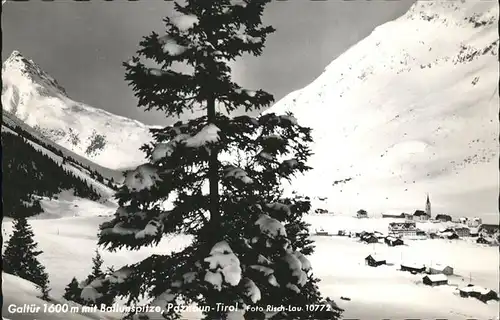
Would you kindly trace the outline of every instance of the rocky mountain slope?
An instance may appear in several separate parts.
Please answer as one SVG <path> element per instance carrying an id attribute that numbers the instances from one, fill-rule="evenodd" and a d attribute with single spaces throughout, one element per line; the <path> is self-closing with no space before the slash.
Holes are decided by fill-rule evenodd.
<path id="1" fill-rule="evenodd" d="M 58 83 L 35 63 L 22 56 L 20 52 L 14 51 L 2 65 L 2 102 L 3 110 L 7 111 L 49 139 L 81 156 L 90 160 L 101 166 L 111 169 L 122 169 L 132 167 L 144 162 L 144 154 L 139 150 L 140 146 L 151 140 L 149 127 L 137 121 L 116 115 L 72 100 Z"/>
<path id="2" fill-rule="evenodd" d="M 376 28 L 372 34 L 351 48 L 330 64 L 318 78 L 305 88 L 291 93 L 272 107 L 271 111 L 279 113 L 292 111 L 302 124 L 314 128 L 314 155 L 311 161 L 314 171 L 293 183 L 290 189 L 328 199 L 318 204 L 332 211 L 354 213 L 361 208 L 376 213 L 392 210 L 410 211 L 424 207 L 426 193 L 430 194 L 434 213 L 449 213 L 453 215 L 472 215 L 494 220 L 498 219 L 498 43 L 498 3 L 491 1 L 418 1 L 404 16 Z"/>

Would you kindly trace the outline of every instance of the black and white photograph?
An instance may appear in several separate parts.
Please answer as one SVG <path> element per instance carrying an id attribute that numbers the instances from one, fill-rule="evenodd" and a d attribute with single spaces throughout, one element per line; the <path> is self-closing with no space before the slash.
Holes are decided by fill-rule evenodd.
<path id="1" fill-rule="evenodd" d="M 137 0 L 27 0 L 2 0 L 2 130 L 2 320 L 380 320 L 385 319 L 500 320 L 499 150 L 499 2 L 492 0 Z"/>

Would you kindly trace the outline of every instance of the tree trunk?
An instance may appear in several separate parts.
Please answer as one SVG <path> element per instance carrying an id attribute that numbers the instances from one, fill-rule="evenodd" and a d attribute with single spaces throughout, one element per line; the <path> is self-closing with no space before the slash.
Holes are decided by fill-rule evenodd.
<path id="1" fill-rule="evenodd" d="M 212 148 L 209 160 L 209 182 L 210 204 L 210 219 L 211 229 L 216 231 L 219 226 L 220 217 L 219 206 L 219 188 L 218 165 L 218 151 Z M 216 119 L 215 104 L 215 98 L 210 98 L 207 102 L 207 110 L 208 122 L 214 124 Z"/>

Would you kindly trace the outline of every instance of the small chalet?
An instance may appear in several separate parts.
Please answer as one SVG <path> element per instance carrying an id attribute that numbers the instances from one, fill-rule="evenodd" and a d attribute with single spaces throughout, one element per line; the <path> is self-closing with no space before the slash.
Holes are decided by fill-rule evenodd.
<path id="1" fill-rule="evenodd" d="M 363 242 L 368 243 L 378 243 L 378 239 L 374 234 L 370 233 L 365 233 L 360 236 L 360 240 Z"/>
<path id="2" fill-rule="evenodd" d="M 391 247 L 402 245 L 404 245 L 404 243 L 402 239 L 394 237 L 389 236 L 385 238 L 384 241 L 388 246 L 393 246 Z"/>
<path id="3" fill-rule="evenodd" d="M 499 300 L 498 294 L 494 291 L 490 289 L 484 288 L 477 286 L 473 285 L 469 285 L 466 287 L 462 287 L 464 288 L 459 289 L 460 296 L 463 297 L 472 297 L 477 299 L 485 303 L 491 300 Z"/>
<path id="4" fill-rule="evenodd" d="M 432 286 L 447 285 L 448 283 L 448 279 L 446 275 L 442 274 L 430 274 L 432 275 L 427 275 L 423 277 L 423 283 L 426 285 Z"/>
<path id="5" fill-rule="evenodd" d="M 446 265 L 439 264 L 435 264 L 430 267 L 429 268 L 429 272 L 431 275 L 436 274 L 452 275 L 454 274 L 454 270 L 453 267 Z"/>
<path id="6" fill-rule="evenodd" d="M 426 268 L 425 267 L 425 266 L 421 264 L 409 263 L 403 263 L 402 262 L 400 271 L 407 271 L 413 273 L 424 273 Z"/>
<path id="7" fill-rule="evenodd" d="M 365 264 L 372 267 L 378 267 L 378 266 L 386 264 L 386 260 L 385 259 L 375 255 L 370 255 L 365 258 Z"/>
<path id="8" fill-rule="evenodd" d="M 437 216 L 436 214 L 435 220 L 437 220 L 441 222 L 450 222 L 452 221 L 452 217 L 450 215 L 442 214 L 438 214 Z"/>
<path id="9" fill-rule="evenodd" d="M 413 220 L 421 221 L 425 221 L 430 219 L 430 216 L 424 211 L 420 210 L 416 210 L 413 215 Z"/>
<path id="10" fill-rule="evenodd" d="M 469 237 L 470 235 L 470 229 L 467 227 L 458 227 L 454 229 L 454 232 L 460 237 Z"/>
<path id="11" fill-rule="evenodd" d="M 471 284 L 470 284 L 467 286 L 459 289 L 459 292 L 460 296 L 465 298 L 470 297 L 470 293 L 473 292 L 474 288 L 475 287 Z"/>
<path id="12" fill-rule="evenodd" d="M 478 297 L 475 297 L 484 303 L 489 302 L 487 301 L 493 300 L 498 301 L 499 299 L 498 294 L 494 291 L 490 289 L 485 289 L 481 291 Z"/>
<path id="13" fill-rule="evenodd" d="M 493 224 L 481 224 L 479 227 L 479 233 L 485 233 L 489 235 L 492 235 L 498 232 L 499 232 L 499 225 Z"/>
<path id="14" fill-rule="evenodd" d="M 491 244 L 490 241 L 485 238 L 481 236 L 482 237 L 478 237 L 478 240 L 477 238 L 476 243 L 481 244 Z"/>
<path id="15" fill-rule="evenodd" d="M 357 213 L 356 217 L 359 218 L 367 218 L 368 216 L 367 211 L 362 209 L 360 210 L 358 210 Z"/>

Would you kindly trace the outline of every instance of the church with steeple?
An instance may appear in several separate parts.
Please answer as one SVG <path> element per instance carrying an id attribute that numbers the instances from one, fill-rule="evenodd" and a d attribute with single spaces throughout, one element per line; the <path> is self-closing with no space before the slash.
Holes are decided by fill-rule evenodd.
<path id="1" fill-rule="evenodd" d="M 431 205 L 429 195 L 428 193 L 427 196 L 425 208 L 425 213 L 429 216 L 427 217 L 431 218 Z"/>

